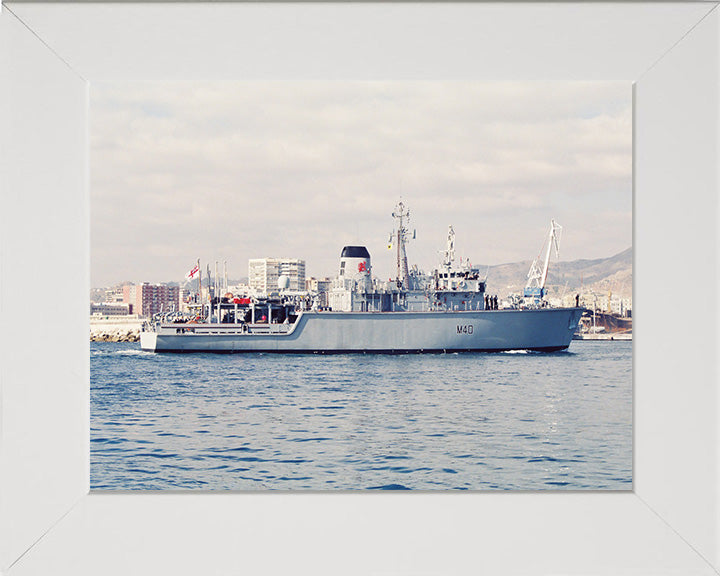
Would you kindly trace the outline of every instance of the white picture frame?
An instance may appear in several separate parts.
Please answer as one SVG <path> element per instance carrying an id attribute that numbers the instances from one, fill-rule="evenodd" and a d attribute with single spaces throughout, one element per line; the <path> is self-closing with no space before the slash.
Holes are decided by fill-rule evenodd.
<path id="1" fill-rule="evenodd" d="M 0 218 L 0 401 L 2 408 L 0 499 L 0 571 L 15 576 L 35 574 L 281 573 L 322 574 L 716 574 L 720 569 L 719 400 L 716 365 L 717 221 L 720 46 L 720 15 L 715 2 L 580 4 L 202 4 L 38 4 L 6 3 L 0 15 L 0 188 L 3 209 Z M 246 78 L 621 80 L 634 85 L 634 300 L 634 489 L 623 493 L 323 494 L 301 493 L 89 494 L 89 382 L 87 311 L 89 280 L 88 87 L 94 79 L 182 78 L 186 74 L 217 79 Z M 53 315 L 27 302 L 43 302 L 46 274 L 61 275 L 72 274 L 54 295 L 62 304 Z M 712 295 L 688 314 L 678 280 Z"/>

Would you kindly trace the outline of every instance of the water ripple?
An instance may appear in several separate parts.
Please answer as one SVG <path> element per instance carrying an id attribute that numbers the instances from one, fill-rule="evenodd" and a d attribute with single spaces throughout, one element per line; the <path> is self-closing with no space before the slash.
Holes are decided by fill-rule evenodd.
<path id="1" fill-rule="evenodd" d="M 133 343 L 91 343 L 91 489 L 334 490 L 510 490 L 627 489 L 632 486 L 632 344 L 628 342 L 573 343 L 571 353 L 548 354 L 528 353 L 368 356 L 320 355 L 168 355 L 144 353 Z"/>

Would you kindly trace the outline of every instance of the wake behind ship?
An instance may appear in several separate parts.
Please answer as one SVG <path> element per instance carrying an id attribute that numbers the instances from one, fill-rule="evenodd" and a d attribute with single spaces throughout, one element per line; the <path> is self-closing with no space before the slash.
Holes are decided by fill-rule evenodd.
<path id="1" fill-rule="evenodd" d="M 569 346 L 583 311 L 580 307 L 550 308 L 544 300 L 550 245 L 542 273 L 534 264 L 529 276 L 536 284 L 525 291 L 526 300 L 511 308 L 499 308 L 497 299 L 486 295 L 486 279 L 468 262 L 455 263 L 454 230 L 450 227 L 443 263 L 429 275 L 408 267 L 406 249 L 409 213 L 401 201 L 393 214 L 398 226 L 389 239 L 397 247 L 397 276 L 394 282 L 382 283 L 373 278 L 370 254 L 364 246 L 345 246 L 341 253 L 339 273 L 329 293 L 329 310 L 320 310 L 316 301 L 287 291 L 286 278 L 279 278 L 279 294 L 275 297 L 237 298 L 229 294 L 222 298 L 214 297 L 197 305 L 191 318 L 161 318 L 141 334 L 141 350 L 158 352 L 255 352 L 278 353 L 417 353 L 471 351 L 493 352 L 514 350 L 559 351 Z M 551 244 L 556 226 L 553 222 L 549 240 Z"/>

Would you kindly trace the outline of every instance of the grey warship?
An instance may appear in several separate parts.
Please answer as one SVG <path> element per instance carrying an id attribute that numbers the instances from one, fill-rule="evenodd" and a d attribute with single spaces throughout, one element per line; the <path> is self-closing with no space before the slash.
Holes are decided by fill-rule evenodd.
<path id="1" fill-rule="evenodd" d="M 382 283 L 373 278 L 370 254 L 365 246 L 347 246 L 342 249 L 338 274 L 328 295 L 329 309 L 321 309 L 306 299 L 280 295 L 274 298 L 215 298 L 201 305 L 195 319 L 159 319 L 141 334 L 141 350 L 154 352 L 301 353 L 390 353 L 495 352 L 519 350 L 553 352 L 568 349 L 583 311 L 581 307 L 551 308 L 543 299 L 548 260 L 542 275 L 543 285 L 532 290 L 532 298 L 513 308 L 499 308 L 496 299 L 486 295 L 486 278 L 468 262 L 455 263 L 453 228 L 448 229 L 447 247 L 441 265 L 429 275 L 408 267 L 406 249 L 409 234 L 407 209 L 401 201 L 392 213 L 398 225 L 389 238 L 397 252 L 397 276 L 394 282 Z"/>

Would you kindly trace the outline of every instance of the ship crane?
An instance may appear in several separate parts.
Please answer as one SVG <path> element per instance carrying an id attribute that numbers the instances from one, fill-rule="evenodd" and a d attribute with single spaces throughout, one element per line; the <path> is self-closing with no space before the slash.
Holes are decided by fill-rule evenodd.
<path id="1" fill-rule="evenodd" d="M 539 262 L 540 254 L 533 262 L 527 276 L 527 281 L 524 293 L 524 298 L 533 298 L 537 304 L 546 294 L 545 286 L 547 278 L 551 253 L 553 246 L 556 258 L 559 258 L 559 246 L 562 229 L 562 227 L 553 220 L 551 220 L 550 231 L 541 251 L 545 250 L 544 264 L 540 267 Z"/>

